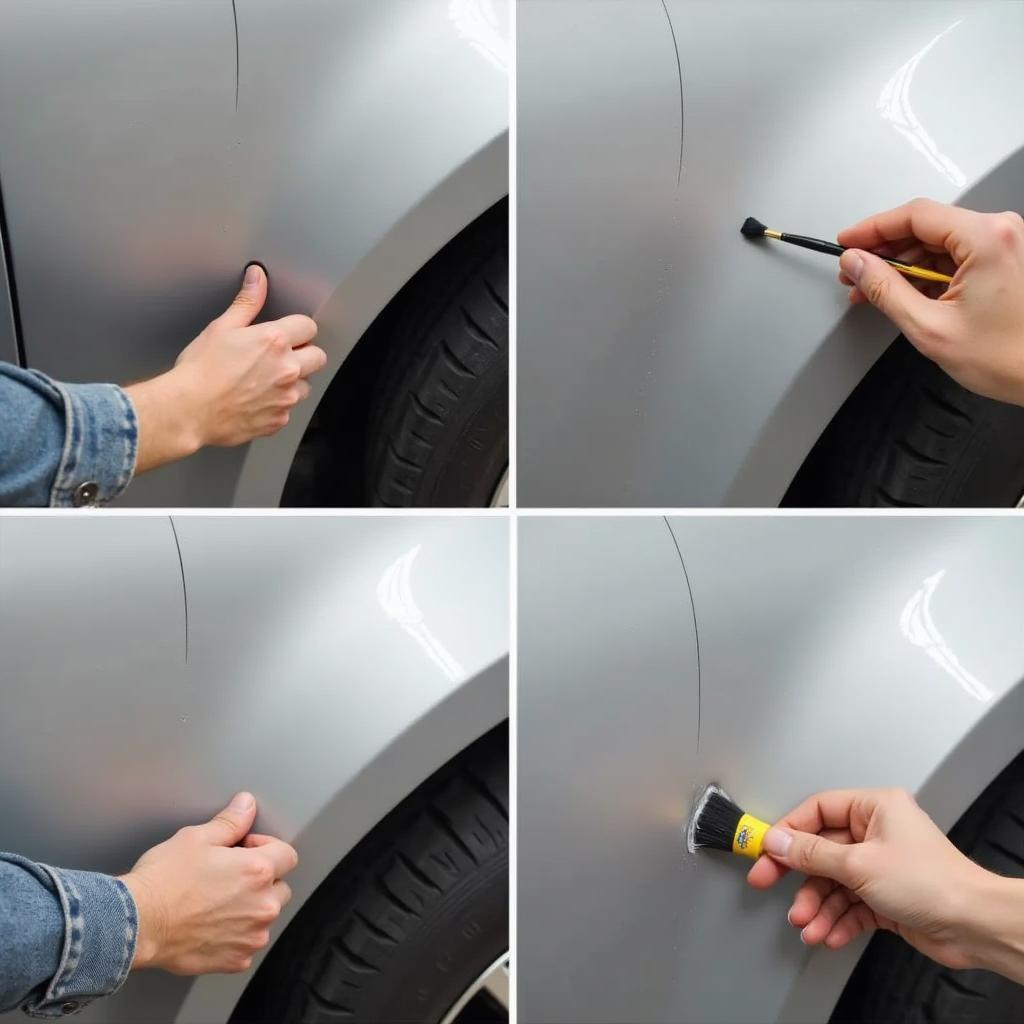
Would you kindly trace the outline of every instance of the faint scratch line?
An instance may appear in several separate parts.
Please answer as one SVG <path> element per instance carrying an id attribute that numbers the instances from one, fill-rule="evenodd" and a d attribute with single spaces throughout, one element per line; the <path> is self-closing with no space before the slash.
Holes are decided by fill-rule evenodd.
<path id="1" fill-rule="evenodd" d="M 666 0 L 661 0 L 662 6 L 668 21 L 676 59 L 679 88 L 680 108 L 680 127 L 679 154 L 677 178 L 677 187 L 681 182 L 681 177 L 683 166 L 684 103 L 683 98 L 683 84 L 679 51 L 673 24 L 668 9 Z"/>

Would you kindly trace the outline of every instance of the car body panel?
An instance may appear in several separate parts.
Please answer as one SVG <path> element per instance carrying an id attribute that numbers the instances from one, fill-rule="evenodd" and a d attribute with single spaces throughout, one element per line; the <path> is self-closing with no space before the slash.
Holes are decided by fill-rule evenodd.
<path id="1" fill-rule="evenodd" d="M 407 280 L 466 225 L 507 193 L 508 5 L 502 0 L 417 0 L 402 3 L 237 0 L 237 40 L 231 0 L 182 0 L 173 4 L 127 0 L 16 0 L 0 9 L 0 169 L 25 348 L 30 365 L 63 379 L 127 381 L 158 372 L 234 296 L 246 261 L 261 260 L 271 275 L 267 318 L 298 311 L 315 316 L 329 361 L 308 400 L 271 444 L 208 452 L 135 481 L 123 503 L 161 505 L 277 504 L 294 454 L 317 401 L 362 333 Z"/>
<path id="2" fill-rule="evenodd" d="M 738 229 L 749 214 L 781 230 L 827 237 L 862 217 L 921 195 L 991 211 L 1019 207 L 1024 175 L 1024 129 L 1005 96 L 1020 94 L 1024 74 L 1013 47 L 1024 29 L 1024 7 L 983 0 L 948 0 L 925 4 L 811 4 L 788 0 L 671 0 L 619 5 L 523 0 L 518 20 L 519 496 L 524 505 L 664 506 L 775 505 L 832 416 L 897 332 L 875 309 L 849 307 L 832 258 L 771 243 L 748 243 Z M 637 75 L 650 88 L 623 90 L 605 125 L 610 79 L 605 51 L 615 52 L 616 85 Z M 672 38 L 678 46 L 682 93 L 682 163 L 671 158 L 680 122 Z M 565 25 L 575 22 L 581 51 L 564 62 Z M 626 14 L 647 27 L 647 36 L 625 30 Z M 637 136 L 662 139 L 662 151 L 635 144 Z"/>
<path id="3" fill-rule="evenodd" d="M 653 882 L 677 872 L 681 781 L 693 777 L 698 718 L 697 654 L 692 605 L 672 536 L 662 519 L 564 518 L 519 518 L 518 763 L 517 846 L 518 900 L 516 964 L 519 1020 L 638 1021 L 637 990 L 656 1001 L 669 1000 L 680 932 L 685 931 L 686 906 Z"/>
<path id="4" fill-rule="evenodd" d="M 95 575 L 142 521 L 167 533 L 166 603 L 175 598 L 174 655 L 165 671 L 135 671 L 139 648 L 121 610 L 133 606 L 139 619 L 163 630 L 164 608 L 151 600 L 154 575 L 140 564 L 135 582 L 124 582 L 119 606 L 97 592 L 88 608 L 78 593 L 61 607 L 64 630 L 112 613 L 96 659 L 84 661 L 67 645 L 35 652 L 50 637 L 52 600 L 45 587 L 23 588 L 19 623 L 25 651 L 0 724 L 0 778 L 23 778 L 21 799 L 3 808 L 0 847 L 73 867 L 123 872 L 144 849 L 179 826 L 209 817 L 239 788 L 254 791 L 260 804 L 256 828 L 293 841 L 302 861 L 289 880 L 295 893 L 274 936 L 351 848 L 433 771 L 508 716 L 508 522 L 496 516 L 475 518 L 389 517 L 378 518 L 180 517 L 174 520 L 181 562 L 166 518 L 43 521 L 23 548 L 26 567 L 61 530 L 77 529 L 79 568 Z M 82 1019 L 105 1021 L 227 1020 L 250 974 L 188 979 L 147 972 L 133 976 L 115 998 L 94 1002 Z M 85 716 L 90 728 L 86 748 L 75 752 L 73 781 L 52 754 Z M 24 530 L 19 519 L 2 519 L 0 536 Z M 0 577 L 6 584 L 11 545 L 5 542 Z M 52 744 L 34 744 L 42 719 Z"/>
<path id="5" fill-rule="evenodd" d="M 6 269 L 6 252 L 2 230 L 0 230 L 0 360 L 15 364 L 19 364 L 18 338 L 15 322 L 15 318 Z M 0 216 L 2 216 L 2 195 L 0 195 Z"/>
<path id="6" fill-rule="evenodd" d="M 520 847 L 518 941 L 527 951 L 540 934 L 565 951 L 559 968 L 576 982 L 570 993 L 521 967 L 518 986 L 522 1021 L 620 1020 L 627 1004 L 630 1020 L 731 1024 L 750 1020 L 816 1022 L 826 1021 L 865 942 L 838 953 L 807 950 L 785 920 L 796 878 L 763 895 L 746 887 L 744 862 L 726 853 L 687 853 L 683 833 L 694 799 L 706 783 L 716 781 L 753 813 L 772 821 L 816 789 L 855 786 L 904 786 L 947 831 L 1023 746 L 1019 726 L 1024 709 L 1024 592 L 1016 568 L 1024 554 L 1024 528 L 1014 520 L 988 518 L 684 517 L 670 519 L 691 587 L 699 648 L 700 683 L 699 741 L 689 720 L 665 721 L 676 685 L 667 677 L 641 700 L 625 702 L 630 684 L 615 667 L 665 633 L 661 622 L 627 637 L 593 630 L 587 655 L 589 702 L 617 710 L 560 742 L 554 730 L 532 736 L 520 727 L 520 760 L 532 766 L 519 785 Z M 605 836 L 629 837 L 629 862 L 564 880 L 560 902 L 526 901 L 549 866 L 522 853 L 540 841 L 567 865 L 598 863 L 592 832 L 598 822 Z M 529 654 L 530 634 L 520 627 L 520 712 L 555 699 L 542 690 L 576 671 L 574 664 L 543 664 Z M 548 630 L 560 630 L 559 601 L 572 622 L 600 584 L 533 570 L 547 588 Z M 629 621 L 637 595 L 645 595 L 652 566 L 638 557 L 632 575 L 617 573 L 603 616 Z M 577 556 L 592 563 L 619 562 L 648 528 L 643 517 L 617 520 L 620 528 Z M 639 897 L 634 908 L 623 902 L 598 930 L 587 915 L 592 893 L 603 893 L 629 871 Z M 670 734 L 675 728 L 681 747 L 672 764 L 637 774 L 634 755 L 646 764 L 648 737 Z M 520 535 L 520 565 L 549 557 L 544 523 Z M 662 906 L 654 921 L 675 915 L 671 948 L 660 930 L 647 931 L 650 912 L 643 902 Z M 660 965 L 654 978 L 621 970 L 620 958 Z M 544 837 L 531 836 L 533 803 L 546 808 Z M 560 519 L 558 541 L 565 546 L 571 520 Z M 604 782 L 617 776 L 631 781 L 620 792 Z M 656 805 L 662 813 L 638 814 L 637 808 Z M 570 763 L 564 780 L 552 768 Z"/>

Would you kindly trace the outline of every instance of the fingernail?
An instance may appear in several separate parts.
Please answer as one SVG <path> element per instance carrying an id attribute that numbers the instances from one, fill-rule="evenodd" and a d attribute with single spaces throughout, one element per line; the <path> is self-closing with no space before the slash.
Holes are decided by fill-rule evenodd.
<path id="1" fill-rule="evenodd" d="M 765 835 L 763 842 L 763 850 L 768 853 L 776 856 L 783 857 L 787 855 L 793 839 L 791 834 L 781 829 L 772 827 Z"/>
<path id="2" fill-rule="evenodd" d="M 245 287 L 252 287 L 258 284 L 260 278 L 261 268 L 256 264 L 250 264 L 246 269 L 243 283 Z"/>
<path id="3" fill-rule="evenodd" d="M 806 928 L 799 933 L 800 941 L 805 944 L 807 944 L 807 940 L 805 934 Z"/>
<path id="4" fill-rule="evenodd" d="M 841 255 L 840 262 L 841 268 L 855 283 L 858 282 L 864 267 L 864 260 L 858 252 L 849 250 Z"/>
<path id="5" fill-rule="evenodd" d="M 247 792 L 240 792 L 234 796 L 230 805 L 230 809 L 237 812 L 244 812 L 249 810 L 255 801 L 253 795 Z"/>

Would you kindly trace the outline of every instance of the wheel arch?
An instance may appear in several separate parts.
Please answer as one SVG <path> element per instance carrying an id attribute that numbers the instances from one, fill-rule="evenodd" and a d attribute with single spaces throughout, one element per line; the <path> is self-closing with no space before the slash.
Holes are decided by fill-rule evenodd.
<path id="1" fill-rule="evenodd" d="M 359 776 L 332 797 L 300 831 L 293 841 L 302 852 L 300 865 L 289 879 L 294 895 L 275 926 L 275 941 L 334 869 L 401 802 L 436 771 L 508 718 L 508 658 L 503 656 L 436 705 L 371 758 Z M 273 944 L 255 958 L 252 973 L 205 976 L 194 979 L 175 1019 L 182 1024 L 197 1020 L 227 1020 Z"/>
<path id="2" fill-rule="evenodd" d="M 931 772 L 915 794 L 920 804 L 947 834 L 996 779 L 1024 750 L 1019 724 L 1024 718 L 1024 684 L 1024 679 L 967 732 L 960 741 Z M 797 979 L 776 1019 L 794 1024 L 809 1024 L 829 1019 L 852 973 L 867 949 L 871 936 L 863 936 L 840 955 L 821 950 L 813 954 L 806 969 Z"/>
<path id="3" fill-rule="evenodd" d="M 811 457 L 816 444 L 821 440 L 844 405 L 867 380 L 872 369 L 898 336 L 898 330 L 878 312 L 864 308 L 848 311 L 814 349 L 798 374 L 784 391 L 758 433 L 731 484 L 725 503 L 735 505 L 777 503 Z M 956 205 L 984 211 L 1024 210 L 1021 187 L 1024 176 L 1024 148 L 1019 148 L 953 201 Z M 871 322 L 856 332 L 856 344 L 850 344 L 852 326 L 846 321 L 854 316 Z"/>

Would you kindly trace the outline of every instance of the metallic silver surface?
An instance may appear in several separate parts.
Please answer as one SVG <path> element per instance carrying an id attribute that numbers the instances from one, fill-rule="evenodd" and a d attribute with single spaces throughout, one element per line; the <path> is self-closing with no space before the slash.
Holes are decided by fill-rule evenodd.
<path id="1" fill-rule="evenodd" d="M 127 381 L 158 372 L 235 294 L 246 261 L 260 259 L 270 271 L 270 300 L 264 316 L 303 311 L 316 317 L 329 365 L 283 433 L 243 449 L 211 450 L 137 480 L 124 503 L 159 505 L 276 505 L 299 441 L 318 400 L 351 348 L 401 285 L 468 223 L 507 193 L 509 8 L 505 0 L 293 0 L 237 0 L 237 40 L 231 0 L 93 0 L 12 0 L 0 6 L 0 172 L 29 364 L 63 379 Z"/>
<path id="2" fill-rule="evenodd" d="M 258 829 L 279 834 L 297 846 L 302 863 L 289 879 L 295 893 L 274 936 L 350 848 L 426 776 L 508 715 L 508 524 L 504 518 L 175 518 L 113 518 L 0 518 L 0 647 L 4 652 L 4 709 L 0 722 L 0 847 L 57 864 L 122 873 L 144 849 L 181 825 L 208 818 L 238 789 L 250 789 L 259 801 Z M 225 1021 L 249 978 L 248 974 L 191 979 L 146 972 L 132 976 L 118 996 L 93 1004 L 81 1019 L 108 1022 Z"/>
<path id="3" fill-rule="evenodd" d="M 798 0 L 645 0 L 522 0 L 518 7 L 518 494 L 521 505 L 668 507 L 777 504 L 802 461 L 839 406 L 898 331 L 873 308 L 850 309 L 833 258 L 747 242 L 738 230 L 749 214 L 795 232 L 827 237 L 864 216 L 922 194 L 986 210 L 1019 209 L 1024 175 L 1024 129 L 1011 98 L 1024 90 L 1024 71 L 1014 48 L 1024 29 L 1024 7 L 991 0 L 936 0 L 927 4 L 807 3 Z"/>
<path id="4" fill-rule="evenodd" d="M 1024 523 L 996 518 L 675 518 L 670 521 L 692 590 L 699 646 L 699 714 L 691 612 L 677 596 L 687 585 L 674 545 L 654 542 L 665 521 L 642 517 L 602 521 L 569 518 L 520 520 L 518 992 L 521 1021 L 674 1021 L 689 1024 L 738 1024 L 755 1019 L 803 1024 L 826 1021 L 864 944 L 839 953 L 809 951 L 785 921 L 795 877 L 767 895 L 746 887 L 744 863 L 728 854 L 687 852 L 683 830 L 695 796 L 713 779 L 752 813 L 772 821 L 816 789 L 897 784 L 912 790 L 941 827 L 947 830 L 1024 746 L 1019 726 L 1024 712 L 1024 590 L 1018 568 L 1024 556 Z M 741 997 L 756 992 L 756 1011 Z"/>
<path id="5" fill-rule="evenodd" d="M 679 945 L 694 924 L 680 880 L 684 852 L 680 830 L 690 806 L 698 723 L 697 648 L 688 589 L 671 534 L 662 518 L 519 518 L 517 927 L 516 970 L 519 1021 L 641 1021 L 652 1007 L 673 1008 L 675 978 L 682 969 Z"/>

